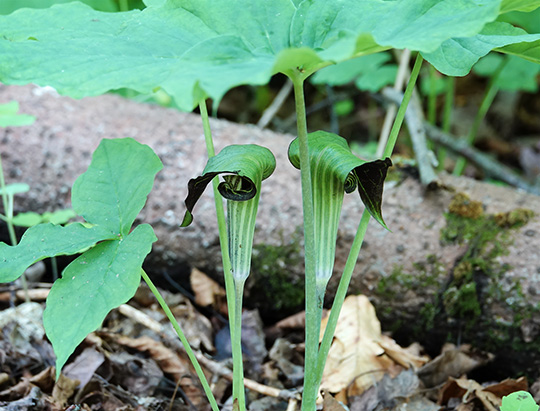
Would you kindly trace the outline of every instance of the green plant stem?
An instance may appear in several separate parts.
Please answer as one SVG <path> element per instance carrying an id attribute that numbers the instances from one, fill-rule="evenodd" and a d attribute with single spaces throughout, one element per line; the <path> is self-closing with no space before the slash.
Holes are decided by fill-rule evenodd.
<path id="1" fill-rule="evenodd" d="M 489 81 L 488 87 L 484 96 L 466 140 L 469 145 L 473 145 L 477 135 L 479 128 L 483 121 L 499 89 L 497 85 L 497 81 L 501 73 L 508 61 L 508 59 L 504 58 Z M 452 174 L 459 177 L 463 172 L 467 163 L 465 157 L 459 157 L 456 163 Z"/>
<path id="2" fill-rule="evenodd" d="M 124 12 L 129 11 L 129 5 L 128 0 L 119 0 L 119 10 L 120 12 Z"/>
<path id="3" fill-rule="evenodd" d="M 402 102 L 397 113 L 383 154 L 382 158 L 390 157 L 396 144 L 397 138 L 405 116 L 406 109 L 410 100 L 422 65 L 423 59 L 420 53 L 418 53 L 406 88 L 404 94 Z"/>
<path id="4" fill-rule="evenodd" d="M 231 345 L 233 360 L 233 399 L 237 401 L 238 410 L 245 410 L 246 406 L 245 401 L 243 359 L 241 342 L 242 312 L 242 303 L 245 280 L 235 280 L 235 291 L 234 332 L 231 332 Z"/>
<path id="5" fill-rule="evenodd" d="M 428 106 L 428 112 L 427 119 L 430 124 L 435 124 L 436 120 L 436 105 L 437 101 L 436 88 L 436 70 L 430 63 L 429 68 L 429 83 Z"/>
<path id="6" fill-rule="evenodd" d="M 51 257 L 51 268 L 52 272 L 53 282 L 57 280 L 58 278 L 58 273 L 57 260 L 55 256 Z"/>
<path id="7" fill-rule="evenodd" d="M 198 376 L 203 387 L 203 389 L 209 401 L 213 411 L 219 411 L 217 403 L 206 378 L 202 369 L 189 343 L 176 319 L 160 293 L 146 273 L 141 268 L 141 274 L 143 279 L 147 284 L 151 291 L 153 293 L 168 319 L 171 323 L 184 347 L 189 358 Z"/>
<path id="8" fill-rule="evenodd" d="M 302 399 L 302 411 L 312 411 L 316 410 L 317 387 L 315 374 L 319 340 L 320 318 L 318 304 L 315 265 L 316 259 L 313 198 L 312 190 L 308 143 L 306 113 L 303 87 L 306 74 L 299 72 L 294 72 L 290 77 L 293 83 L 297 121 L 297 135 L 299 142 L 299 154 L 301 178 L 304 231 L 305 273 L 305 299 L 306 315 L 305 338 L 305 356 L 304 389 Z"/>
<path id="9" fill-rule="evenodd" d="M 454 103 L 455 87 L 455 77 L 447 77 L 447 87 L 446 89 L 442 123 L 442 129 L 445 133 L 449 133 L 452 119 L 453 107 Z M 438 170 L 440 171 L 444 170 L 444 165 L 446 158 L 446 149 L 443 147 L 439 147 L 437 151 L 438 156 Z"/>
<path id="10" fill-rule="evenodd" d="M 237 329 L 235 322 L 236 302 L 236 293 L 234 281 L 232 274 L 227 232 L 227 227 L 222 198 L 217 188 L 219 181 L 217 177 L 212 180 L 214 194 L 216 213 L 218 226 L 220 246 L 221 250 L 227 301 L 229 317 L 229 323 L 231 343 L 242 336 L 234 336 Z M 203 98 L 199 103 L 199 107 L 203 125 L 206 146 L 209 158 L 215 156 L 215 152 L 205 100 Z M 239 356 L 233 354 L 233 398 L 241 393 L 242 397 L 244 392 L 243 381 L 243 366 L 241 352 Z M 238 369 L 242 370 L 242 379 L 238 375 L 234 370 Z M 233 353 L 236 352 L 233 348 Z"/>
<path id="11" fill-rule="evenodd" d="M 316 386 L 318 391 L 321 381 L 328 353 L 332 342 L 342 306 L 346 296 L 347 292 L 368 225 L 370 218 L 370 214 L 364 210 L 343 271 L 334 300 L 321 345 L 316 363 Z M 423 59 L 419 53 L 417 57 L 406 88 L 401 104 L 399 108 L 387 143 L 385 147 L 383 157 L 390 157 L 396 143 L 398 134 L 404 118 L 406 110 L 414 89 L 422 63 Z"/>
<path id="12" fill-rule="evenodd" d="M 352 276 L 368 225 L 370 218 L 370 214 L 364 210 L 346 262 L 342 276 L 338 286 L 331 311 L 328 320 L 318 355 L 316 372 L 317 378 L 317 387 L 319 387 L 321 382 L 326 361 L 333 338 L 338 321 L 340 312 L 344 301 L 346 297 L 347 292 Z"/>

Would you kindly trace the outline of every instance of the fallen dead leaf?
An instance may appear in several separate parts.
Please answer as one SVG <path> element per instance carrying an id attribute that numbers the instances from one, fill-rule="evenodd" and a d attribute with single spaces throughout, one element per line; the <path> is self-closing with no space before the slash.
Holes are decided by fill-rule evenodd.
<path id="1" fill-rule="evenodd" d="M 226 295 L 225 289 L 222 287 L 215 281 L 202 272 L 195 268 L 193 268 L 190 275 L 190 281 L 192 289 L 195 295 L 195 303 L 202 307 L 211 306 L 216 308 L 220 306 Z"/>
<path id="2" fill-rule="evenodd" d="M 493 359 L 493 355 L 481 353 L 477 354 L 470 352 L 470 346 L 463 345 L 457 348 L 446 348 L 444 352 L 433 360 L 420 368 L 418 371 L 418 375 L 426 387 L 434 387 L 447 381 L 449 377 L 457 378 L 480 366 L 485 364 Z"/>
<path id="3" fill-rule="evenodd" d="M 510 394 L 517 391 L 528 391 L 528 381 L 526 377 L 521 377 L 517 379 L 506 379 L 498 383 L 490 385 L 484 388 L 485 391 L 491 392 L 501 398 Z"/>
<path id="4" fill-rule="evenodd" d="M 62 374 L 60 376 L 56 382 L 53 389 L 52 394 L 53 399 L 55 404 L 65 407 L 69 398 L 75 393 L 75 391 L 80 384 L 80 380 L 73 380 L 69 378 Z"/>
<path id="5" fill-rule="evenodd" d="M 527 379 L 523 377 L 517 380 L 506 379 L 503 382 L 484 387 L 474 380 L 463 378 L 455 379 L 451 377 L 441 389 L 439 393 L 439 405 L 447 405 L 451 400 L 457 398 L 461 400 L 460 406 L 465 409 L 475 402 L 479 402 L 485 411 L 498 411 L 502 403 L 502 397 L 509 394 L 514 391 L 527 390 L 528 386 Z"/>
<path id="6" fill-rule="evenodd" d="M 197 406 L 203 404 L 204 395 L 196 382 L 196 377 L 192 378 L 192 374 L 187 363 L 183 361 L 176 353 L 161 343 L 147 336 L 140 337 L 135 339 L 123 336 L 118 336 L 117 343 L 142 351 L 147 352 L 159 365 L 162 371 L 172 376 L 175 381 L 179 383 L 179 386 L 192 403 Z"/>
<path id="7" fill-rule="evenodd" d="M 38 386 L 42 392 L 47 393 L 51 393 L 55 384 L 55 367 L 50 366 L 45 369 L 28 380 L 32 383 L 32 384 Z"/>
<path id="8" fill-rule="evenodd" d="M 138 338 L 132 338 L 124 336 L 119 336 L 116 341 L 122 345 L 139 350 L 139 351 L 146 352 L 157 362 L 162 370 L 173 377 L 176 381 L 190 373 L 188 365 L 180 359 L 176 353 L 168 348 L 160 342 L 153 339 L 147 336 L 143 336 Z"/>
<path id="9" fill-rule="evenodd" d="M 79 380 L 81 387 L 84 387 L 90 380 L 96 371 L 105 360 L 104 354 L 100 352 L 94 347 L 87 347 L 76 358 L 63 369 L 62 374 L 73 380 Z"/>
<path id="10" fill-rule="evenodd" d="M 191 302 L 182 296 L 178 296 L 181 297 L 181 302 L 176 304 L 166 301 L 172 307 L 171 311 L 179 323 L 183 331 L 191 346 L 196 349 L 204 348 L 208 352 L 213 352 L 215 348 L 212 341 L 213 333 L 212 325 L 209 319 L 196 310 Z M 171 298 L 178 297 L 169 295 Z"/>
<path id="11" fill-rule="evenodd" d="M 346 410 L 341 403 L 334 398 L 326 389 L 323 393 L 323 411 L 344 411 Z"/>
<path id="12" fill-rule="evenodd" d="M 405 350 L 388 337 L 382 335 L 380 323 L 376 316 L 374 307 L 364 295 L 348 296 L 343 305 L 335 332 L 334 340 L 330 349 L 322 381 L 321 387 L 331 392 L 336 393 L 353 384 L 349 389 L 352 395 L 359 395 L 378 381 L 387 373 L 394 377 L 404 368 L 416 367 L 426 362 L 426 359 Z M 326 318 L 321 325 L 321 338 L 326 327 Z"/>

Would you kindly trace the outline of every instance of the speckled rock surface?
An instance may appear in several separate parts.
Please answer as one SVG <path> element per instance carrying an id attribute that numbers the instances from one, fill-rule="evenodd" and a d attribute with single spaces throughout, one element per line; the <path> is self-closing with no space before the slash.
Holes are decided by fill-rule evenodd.
<path id="1" fill-rule="evenodd" d="M 182 268 L 194 266 L 219 278 L 220 258 L 211 190 L 209 188 L 194 210 L 195 221 L 188 229 L 177 228 L 183 216 L 187 181 L 203 169 L 206 159 L 202 127 L 199 116 L 134 102 L 112 95 L 76 100 L 56 95 L 53 91 L 33 86 L 17 87 L 0 86 L 0 102 L 20 101 L 21 112 L 37 116 L 37 121 L 31 126 L 0 130 L 0 147 L 7 182 L 24 181 L 31 185 L 33 191 L 16 199 L 17 211 L 31 210 L 40 212 L 70 205 L 70 187 L 77 176 L 86 170 L 93 151 L 103 138 L 131 137 L 152 147 L 165 164 L 139 220 L 152 224 L 159 239 L 149 259 L 149 271 L 188 272 Z M 383 212 L 391 233 L 371 221 L 351 285 L 353 292 L 364 292 L 377 301 L 377 287 L 381 280 L 390 276 L 397 268 L 413 276 L 431 255 L 436 257 L 438 273 L 431 273 L 441 287 L 447 282 L 457 261 L 465 251 L 464 246 L 440 244 L 440 230 L 447 224 L 444 216 L 453 193 L 445 188 L 427 193 L 414 178 L 408 177 L 399 183 L 391 182 L 386 185 Z M 302 223 L 299 174 L 287 161 L 286 152 L 292 136 L 261 130 L 253 126 L 239 125 L 214 119 L 211 123 L 217 151 L 229 143 L 258 143 L 271 149 L 277 157 L 277 170 L 263 187 L 255 242 L 278 246 L 292 242 Z M 537 215 L 525 226 L 512 232 L 513 239 L 507 255 L 498 257 L 500 263 L 508 265 L 503 281 L 512 284 L 519 281 L 527 299 L 534 305 L 540 301 L 540 198 L 511 189 L 493 186 L 462 178 L 442 177 L 443 184 L 482 202 L 487 213 L 501 212 L 523 207 L 536 211 Z M 357 193 L 346 196 L 339 234 L 336 267 L 338 273 L 343 266 L 363 208 Z M 420 293 L 410 293 L 387 303 L 395 309 L 409 310 L 411 315 L 420 310 L 427 296 Z M 301 281 L 302 267 L 286 267 L 287 275 Z M 330 283 L 329 290 L 335 290 L 337 278 Z M 427 288 L 426 293 L 438 292 Z"/>

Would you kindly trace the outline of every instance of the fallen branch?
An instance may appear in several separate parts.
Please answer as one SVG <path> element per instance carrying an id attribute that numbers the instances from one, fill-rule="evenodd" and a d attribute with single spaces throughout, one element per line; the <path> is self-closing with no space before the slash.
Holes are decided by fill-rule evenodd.
<path id="1" fill-rule="evenodd" d="M 431 167 L 431 157 L 425 143 L 425 135 L 434 142 L 443 146 L 462 156 L 482 170 L 490 176 L 518 188 L 533 194 L 540 195 L 540 188 L 530 184 L 516 173 L 510 168 L 494 160 L 477 149 L 471 146 L 464 140 L 446 133 L 434 126 L 423 120 L 423 116 L 419 114 L 414 104 L 411 104 L 407 110 L 406 118 L 418 163 L 421 180 L 423 184 L 431 178 L 431 172 L 435 173 Z M 399 103 L 402 98 L 402 94 L 390 88 L 385 88 L 382 93 L 383 98 L 395 103 Z M 417 148 L 414 142 L 413 135 L 413 130 L 416 135 L 424 134 L 424 143 L 421 142 L 422 137 L 421 135 L 419 144 L 420 154 L 416 152 Z M 419 129 L 422 129 L 422 133 L 416 133 Z M 423 171 L 426 175 L 422 178 Z M 408 122 L 412 121 L 413 126 Z"/>
<path id="2" fill-rule="evenodd" d="M 437 180 L 437 176 L 432 165 L 435 159 L 433 152 L 427 148 L 426 134 L 424 126 L 425 122 L 423 113 L 419 104 L 418 99 L 412 98 L 405 114 L 405 120 L 411 138 L 420 176 L 420 181 L 424 186 L 428 186 Z M 394 103 L 399 105 L 403 97 L 403 92 L 388 87 L 383 89 L 382 96 L 386 99 Z"/>
<path id="3" fill-rule="evenodd" d="M 540 195 L 540 188 L 530 184 L 517 174 L 510 168 L 494 160 L 477 149 L 471 146 L 464 140 L 448 134 L 433 126 L 426 123 L 424 126 L 428 136 L 432 141 L 445 147 L 464 157 L 479 168 L 483 170 L 487 174 L 508 184 L 533 194 Z"/>
<path id="4" fill-rule="evenodd" d="M 264 111 L 259 121 L 258 120 L 257 126 L 261 128 L 266 128 L 266 127 L 274 117 L 281 107 L 286 100 L 293 88 L 293 82 L 288 78 L 286 82 L 278 93 L 276 97 L 272 102 L 268 108 Z"/>

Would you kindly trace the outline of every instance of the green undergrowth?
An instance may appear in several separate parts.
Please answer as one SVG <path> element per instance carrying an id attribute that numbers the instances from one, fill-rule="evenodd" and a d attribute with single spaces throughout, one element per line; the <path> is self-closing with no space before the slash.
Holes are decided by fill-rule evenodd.
<path id="1" fill-rule="evenodd" d="M 405 327 L 410 334 L 411 341 L 422 341 L 438 334 L 441 342 L 470 342 L 479 348 L 494 352 L 503 350 L 535 352 L 540 357 L 540 341 L 525 338 L 522 330 L 530 319 L 540 312 L 540 308 L 527 300 L 519 282 L 504 282 L 504 275 L 511 267 L 499 261 L 498 257 L 506 255 L 516 229 L 525 226 L 535 214 L 529 209 L 516 209 L 506 213 L 486 214 L 481 203 L 469 199 L 466 195 L 459 193 L 454 196 L 445 215 L 446 225 L 441 229 L 440 240 L 442 245 L 461 245 L 465 250 L 448 273 L 436 255 L 428 255 L 425 260 L 414 264 L 415 271 L 409 274 L 401 267 L 396 267 L 391 275 L 380 280 L 376 293 L 382 300 L 403 301 L 404 306 L 410 309 L 409 316 L 414 312 L 418 313 L 418 307 L 407 306 L 408 294 L 421 297 L 424 303 L 419 312 L 418 320 L 411 325 L 408 317 L 396 316 L 395 307 L 378 308 L 382 320 L 391 319 L 390 328 L 398 334 Z M 513 318 L 504 318 L 499 313 L 512 313 Z"/>

